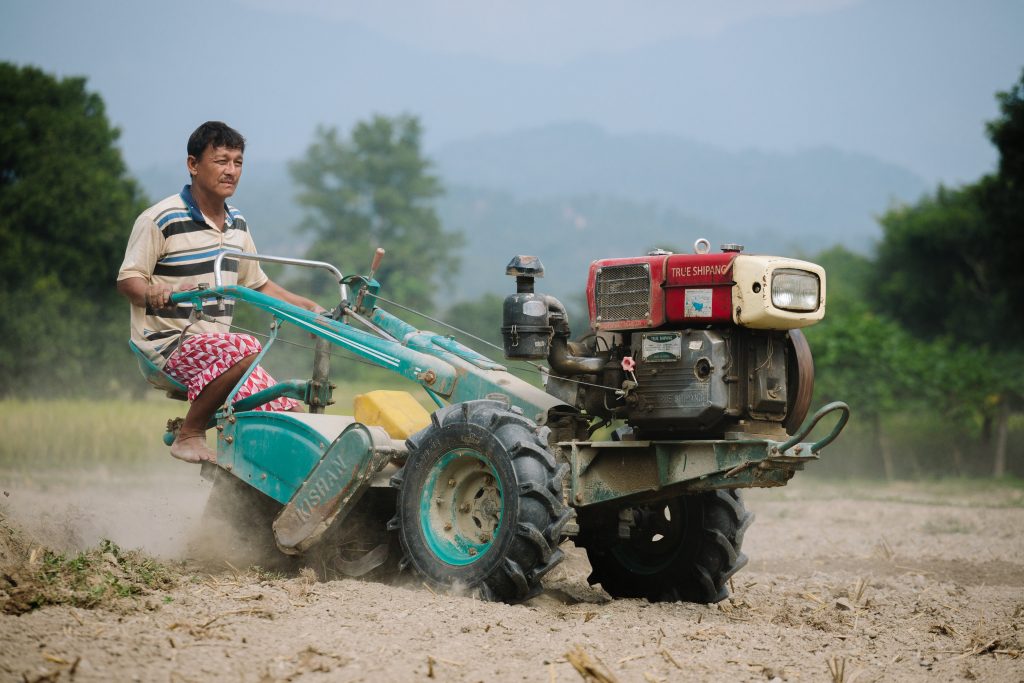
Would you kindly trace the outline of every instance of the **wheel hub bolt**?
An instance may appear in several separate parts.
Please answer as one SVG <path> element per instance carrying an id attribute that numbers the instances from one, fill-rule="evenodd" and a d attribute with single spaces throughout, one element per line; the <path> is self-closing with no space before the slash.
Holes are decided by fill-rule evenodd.
<path id="1" fill-rule="evenodd" d="M 470 510 L 470 504 L 468 503 L 464 503 L 459 506 L 459 511 L 464 513 L 468 513 Z"/>
<path id="2" fill-rule="evenodd" d="M 437 497 L 435 501 L 438 506 L 440 506 L 443 504 L 443 500 L 441 497 Z"/>
<path id="3" fill-rule="evenodd" d="M 452 478 L 447 481 L 449 487 L 455 487 L 456 485 L 456 480 Z"/>
<path id="4" fill-rule="evenodd" d="M 450 531 L 452 528 L 452 524 L 449 522 L 448 522 L 444 524 L 444 530 L 446 531 Z"/>
<path id="5" fill-rule="evenodd" d="M 478 552 L 476 548 L 471 546 L 468 550 L 468 554 L 471 556 L 475 556 Z"/>
<path id="6" fill-rule="evenodd" d="M 481 543 L 487 543 L 491 541 L 490 535 L 485 533 L 486 534 L 482 534 L 479 538 Z"/>

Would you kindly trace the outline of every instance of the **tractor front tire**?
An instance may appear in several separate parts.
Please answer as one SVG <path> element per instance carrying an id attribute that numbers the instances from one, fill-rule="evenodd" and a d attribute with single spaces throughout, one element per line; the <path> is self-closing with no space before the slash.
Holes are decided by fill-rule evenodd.
<path id="1" fill-rule="evenodd" d="M 753 520 L 754 514 L 747 511 L 737 491 L 725 490 L 680 496 L 670 500 L 629 508 L 632 521 L 629 539 L 618 538 L 619 510 L 599 510 L 582 514 L 580 521 L 581 533 L 576 544 L 585 547 L 593 570 L 587 581 L 591 584 L 600 584 L 612 597 L 645 598 L 652 602 L 675 602 L 716 603 L 728 597 L 728 579 L 748 562 L 741 548 L 744 533 Z"/>
<path id="2" fill-rule="evenodd" d="M 572 514 L 562 500 L 562 481 L 569 467 L 557 464 L 537 426 L 518 410 L 496 400 L 475 400 L 443 408 L 432 415 L 432 424 L 408 439 L 409 456 L 405 465 L 392 479 L 392 486 L 398 489 L 397 514 L 388 527 L 398 531 L 403 555 L 402 568 L 412 567 L 430 585 L 442 589 L 465 589 L 489 601 L 522 602 L 541 592 L 541 578 L 564 557 L 559 547 L 561 533 Z"/>

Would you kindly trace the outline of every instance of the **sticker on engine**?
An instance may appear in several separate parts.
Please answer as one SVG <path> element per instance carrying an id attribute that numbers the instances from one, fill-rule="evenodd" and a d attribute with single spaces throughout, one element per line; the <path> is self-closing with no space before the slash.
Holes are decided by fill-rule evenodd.
<path id="1" fill-rule="evenodd" d="M 656 333 L 643 335 L 642 348 L 642 357 L 644 361 L 659 362 L 675 361 L 681 358 L 682 344 L 682 338 L 680 333 Z"/>
<path id="2" fill-rule="evenodd" d="M 695 317 L 699 318 L 712 316 L 712 289 L 687 289 L 685 292 L 684 305 L 684 317 L 691 318 Z"/>

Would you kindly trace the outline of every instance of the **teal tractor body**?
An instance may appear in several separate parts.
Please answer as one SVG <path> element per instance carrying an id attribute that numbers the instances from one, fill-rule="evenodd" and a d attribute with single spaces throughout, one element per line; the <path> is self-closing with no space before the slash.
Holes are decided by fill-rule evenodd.
<path id="1" fill-rule="evenodd" d="M 533 280 L 543 274 L 538 260 L 519 256 L 508 269 L 519 285 L 505 305 L 505 356 L 541 368 L 544 387 L 526 381 L 451 336 L 420 330 L 382 308 L 373 265 L 369 275 L 344 276 L 330 264 L 226 251 L 216 260 L 214 285 L 172 295 L 173 303 L 191 307 L 194 319 L 226 301 L 267 311 L 274 319 L 259 359 L 274 345 L 282 325 L 293 325 L 316 338 L 311 379 L 286 381 L 235 402 L 243 377 L 214 419 L 218 458 L 203 474 L 241 484 L 273 512 L 268 518 L 277 550 L 290 556 L 348 548 L 335 562 L 340 572 L 357 576 L 388 570 L 413 572 L 432 586 L 468 588 L 486 599 L 514 602 L 531 598 L 542 589 L 542 579 L 563 557 L 562 544 L 571 541 L 585 548 L 593 568 L 591 579 L 613 596 L 715 603 L 728 595 L 727 579 L 747 562 L 740 545 L 752 517 L 739 497 L 741 488 L 783 485 L 838 435 L 850 415 L 845 403 L 828 404 L 807 418 L 814 369 L 798 327 L 824 312 L 824 272 L 798 260 L 746 263 L 736 253 L 708 254 L 706 249 L 681 261 L 666 253 L 592 266 L 590 276 L 591 330 L 582 341 L 570 341 L 565 309 L 554 298 L 533 292 Z M 401 376 L 427 393 L 437 409 L 409 434 L 390 429 L 387 422 L 324 413 L 331 400 L 331 357 L 338 349 Z M 341 302 L 328 314 L 316 314 L 244 287 L 219 284 L 223 258 L 272 261 L 328 269 L 339 283 Z M 795 277 L 810 272 L 819 290 L 808 295 L 806 281 L 777 284 L 783 306 L 802 296 L 789 310 L 732 312 L 734 302 L 753 309 L 755 283 L 773 289 L 773 278 Z M 252 409 L 283 395 L 306 403 L 307 413 L 257 411 Z M 182 387 L 137 355 L 150 383 L 180 397 Z M 840 415 L 828 435 L 810 442 L 807 435 L 824 416 Z M 344 539 L 358 517 L 360 532 L 374 525 L 371 541 L 346 545 Z M 665 283 L 673 268 L 700 272 L 694 285 Z M 602 276 L 626 265 L 627 285 Z M 736 288 L 725 311 L 720 310 L 721 289 Z M 794 315 L 794 308 L 813 306 L 812 315 Z M 615 309 L 641 320 L 613 319 Z M 702 302 L 714 318 L 697 311 Z"/>

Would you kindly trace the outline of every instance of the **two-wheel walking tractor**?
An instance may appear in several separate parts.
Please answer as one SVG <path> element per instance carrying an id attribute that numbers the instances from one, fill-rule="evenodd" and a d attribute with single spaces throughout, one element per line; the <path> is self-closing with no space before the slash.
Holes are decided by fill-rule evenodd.
<path id="1" fill-rule="evenodd" d="M 214 285 L 172 295 L 175 304 L 192 307 L 195 318 L 228 300 L 253 306 L 274 316 L 262 354 L 272 347 L 283 324 L 292 324 L 316 337 L 312 379 L 286 381 L 234 403 L 231 396 L 216 416 L 217 464 L 204 466 L 217 485 L 243 489 L 262 502 L 263 516 L 256 519 L 283 554 L 332 557 L 335 569 L 350 576 L 412 571 L 433 588 L 459 588 L 489 600 L 523 602 L 542 591 L 542 578 L 563 559 L 562 545 L 570 540 L 585 549 L 593 570 L 589 579 L 613 596 L 714 603 L 728 596 L 728 579 L 748 561 L 740 546 L 752 518 L 739 494 L 741 488 L 782 486 L 841 432 L 850 414 L 845 403 L 827 404 L 808 419 L 814 375 L 811 353 L 800 329 L 823 318 L 825 307 L 825 273 L 821 267 L 801 260 L 745 254 L 734 244 L 712 254 L 707 240 L 698 240 L 692 255 L 657 251 L 645 256 L 594 261 L 586 281 L 589 333 L 572 341 L 565 306 L 533 288 L 544 270 L 536 257 L 516 256 L 507 268 L 518 290 L 504 301 L 502 333 L 505 357 L 540 371 L 535 385 L 447 335 L 419 330 L 384 309 L 375 274 L 381 249 L 368 275 L 344 275 L 327 263 L 231 252 L 217 256 Z M 269 261 L 327 269 L 339 283 L 341 303 L 328 314 L 316 314 L 240 286 L 221 285 L 223 258 Z M 371 392 L 357 398 L 353 417 L 324 413 L 331 400 L 330 362 L 341 355 L 358 357 L 417 383 L 438 406 L 431 415 L 405 392 Z M 254 411 L 254 406 L 285 395 L 305 401 L 307 413 Z M 830 433 L 815 443 L 804 441 L 823 415 L 840 414 Z M 174 390 L 173 381 L 152 367 L 143 367 L 153 384 Z"/>

